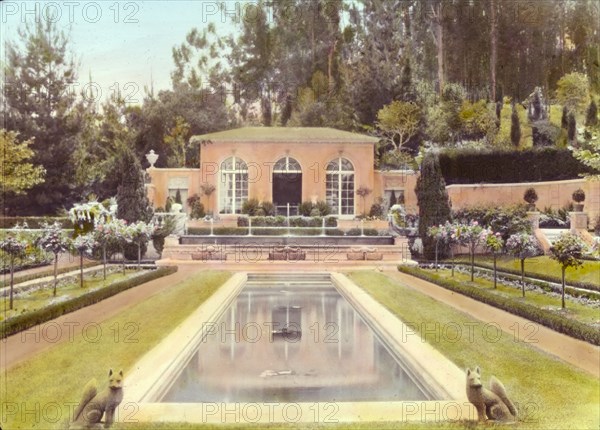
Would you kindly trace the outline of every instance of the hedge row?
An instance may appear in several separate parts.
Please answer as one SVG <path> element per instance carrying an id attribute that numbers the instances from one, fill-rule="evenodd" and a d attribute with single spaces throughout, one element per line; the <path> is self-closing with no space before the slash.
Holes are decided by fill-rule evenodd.
<path id="1" fill-rule="evenodd" d="M 213 234 L 217 236 L 231 235 L 248 236 L 248 228 L 242 227 L 220 227 L 213 230 Z M 289 234 L 286 228 L 277 229 L 272 229 L 256 227 L 252 226 L 252 235 L 275 236 L 283 236 Z M 358 228 L 354 228 L 344 232 L 342 229 L 325 229 L 326 236 L 360 236 L 362 231 Z M 322 234 L 322 229 L 318 228 L 297 228 L 294 230 L 290 228 L 290 233 L 300 236 L 317 236 Z M 200 228 L 188 228 L 188 235 L 210 235 L 210 229 L 204 227 Z M 378 230 L 370 228 L 365 228 L 363 232 L 365 236 L 378 236 Z"/>
<path id="2" fill-rule="evenodd" d="M 525 276 L 528 277 L 555 283 L 562 284 L 561 278 L 546 274 L 533 273 L 525 271 Z M 600 286 L 595 284 L 585 282 L 573 281 L 568 281 L 568 286 L 600 292 Z M 521 271 L 520 270 L 508 268 L 502 268 L 498 267 L 497 269 L 498 273 L 503 272 L 518 276 L 520 280 Z M 475 262 L 474 266 L 492 270 L 494 265 L 480 262 Z M 455 262 L 470 265 L 470 261 L 466 260 L 456 259 Z M 527 267 L 526 263 L 525 267 Z"/>
<path id="3" fill-rule="evenodd" d="M 56 303 L 34 311 L 14 317 L 0 324 L 0 339 L 27 329 L 34 326 L 56 318 L 84 307 L 94 304 L 128 289 L 161 277 L 169 275 L 177 272 L 177 266 L 170 267 L 162 267 L 152 271 L 133 278 L 117 282 L 101 289 L 90 292 L 86 294 L 61 303 Z"/>
<path id="4" fill-rule="evenodd" d="M 251 217 L 252 227 L 287 227 L 288 219 L 283 216 L 258 216 L 254 217 Z M 323 221 L 323 217 L 300 217 L 297 216 L 289 218 L 289 227 L 313 227 L 317 228 L 322 227 Z M 334 217 L 327 217 L 325 220 L 325 227 L 337 227 L 337 219 Z M 248 227 L 248 217 L 238 217 L 237 222 L 237 227 Z"/>
<path id="5" fill-rule="evenodd" d="M 533 148 L 520 151 L 496 149 L 492 150 L 461 150 L 453 149 L 442 151 L 439 155 L 439 162 L 446 184 L 510 183 L 531 182 L 578 179 L 582 173 L 594 173 L 594 170 L 574 158 L 570 150 L 550 147 Z"/>
<path id="6" fill-rule="evenodd" d="M 402 272 L 433 283 L 452 291 L 459 293 L 495 307 L 538 323 L 556 331 L 587 342 L 600 346 L 600 331 L 597 329 L 583 323 L 560 316 L 538 308 L 535 306 L 512 299 L 500 296 L 479 288 L 469 286 L 453 280 L 445 279 L 439 279 L 423 270 L 418 268 L 403 266 L 398 266 L 398 270 Z"/>
<path id="7" fill-rule="evenodd" d="M 15 272 L 14 277 L 14 284 L 25 282 L 39 278 L 50 276 L 54 275 L 54 269 L 50 269 L 45 271 L 23 275 L 19 276 L 19 272 Z M 79 270 L 79 265 L 75 266 L 67 267 L 61 267 L 57 269 L 57 274 L 62 274 L 71 271 Z M 3 278 L 0 282 L 0 288 L 10 285 L 10 277 L 9 273 L 3 273 Z M 83 267 L 86 268 L 99 265 L 102 262 L 94 261 L 84 261 Z"/>
<path id="8" fill-rule="evenodd" d="M 0 217 L 0 228 L 13 228 L 18 224 L 22 225 L 25 221 L 30 229 L 37 229 L 42 228 L 44 223 L 52 224 L 55 222 L 59 222 L 63 229 L 72 229 L 73 225 L 69 218 L 63 217 Z"/>

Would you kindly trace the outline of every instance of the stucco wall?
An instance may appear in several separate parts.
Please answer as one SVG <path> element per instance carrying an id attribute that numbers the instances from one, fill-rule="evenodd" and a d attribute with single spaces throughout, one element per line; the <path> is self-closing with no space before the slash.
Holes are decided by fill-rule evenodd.
<path id="1" fill-rule="evenodd" d="M 539 210 L 549 207 L 556 209 L 562 208 L 572 201 L 572 192 L 579 188 L 583 189 L 586 195 L 586 199 L 584 203 L 584 210 L 587 214 L 591 223 L 600 212 L 600 182 L 581 179 L 574 180 L 511 184 L 452 185 L 447 187 L 448 193 L 452 202 L 453 209 L 457 209 L 480 205 L 488 205 L 499 206 L 518 203 L 524 203 L 523 196 L 526 189 L 532 187 L 536 190 L 538 197 L 536 205 Z"/>

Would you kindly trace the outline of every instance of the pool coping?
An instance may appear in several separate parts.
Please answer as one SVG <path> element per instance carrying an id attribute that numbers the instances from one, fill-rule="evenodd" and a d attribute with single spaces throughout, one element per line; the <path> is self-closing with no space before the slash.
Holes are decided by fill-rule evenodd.
<path id="1" fill-rule="evenodd" d="M 466 399 L 465 384 L 465 374 L 440 353 L 422 341 L 418 335 L 344 275 L 334 272 L 328 272 L 334 285 L 359 313 L 372 319 L 369 323 L 378 333 L 388 337 L 386 342 L 393 348 L 400 348 L 407 357 L 404 365 L 424 376 L 428 385 L 444 400 L 352 402 L 310 402 L 288 403 L 283 402 L 229 403 L 220 402 L 192 403 L 163 403 L 155 402 L 171 387 L 167 380 L 172 382 L 195 351 L 200 340 L 207 335 L 207 323 L 216 322 L 242 289 L 247 279 L 247 272 L 241 272 L 234 275 L 195 311 L 156 346 L 144 355 L 135 365 L 132 372 L 126 375 L 123 400 L 117 412 L 117 420 L 123 422 L 179 422 L 217 424 L 262 423 L 326 423 L 349 422 L 435 422 L 477 420 L 477 413 L 472 404 Z M 422 360 L 423 354 L 432 354 L 434 360 Z M 434 378 L 443 378 L 444 387 Z"/>

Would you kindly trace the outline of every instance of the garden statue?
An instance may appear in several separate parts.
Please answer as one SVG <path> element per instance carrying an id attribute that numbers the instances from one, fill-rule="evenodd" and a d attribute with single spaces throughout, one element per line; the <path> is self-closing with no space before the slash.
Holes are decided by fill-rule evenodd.
<path id="1" fill-rule="evenodd" d="M 104 427 L 107 428 L 113 423 L 115 410 L 121 402 L 123 398 L 123 371 L 114 374 L 111 368 L 108 375 L 109 379 L 108 387 L 99 394 L 97 390 L 97 383 L 94 378 L 85 385 L 81 401 L 74 412 L 73 420 L 68 429 L 78 429 L 101 428 L 102 418 L 104 415 Z"/>
<path id="2" fill-rule="evenodd" d="M 478 417 L 481 422 L 487 419 L 499 421 L 515 421 L 517 416 L 517 411 L 513 403 L 508 399 L 504 385 L 496 378 L 492 376 L 489 383 L 490 388 L 486 390 L 481 381 L 480 367 L 476 367 L 474 371 L 468 368 L 466 372 L 467 376 L 467 382 L 466 391 L 468 400 L 474 405 L 478 413 Z"/>

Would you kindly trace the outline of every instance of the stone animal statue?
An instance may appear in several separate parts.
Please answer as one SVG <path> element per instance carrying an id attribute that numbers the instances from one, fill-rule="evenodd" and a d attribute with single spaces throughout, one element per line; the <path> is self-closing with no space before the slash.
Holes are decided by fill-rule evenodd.
<path id="1" fill-rule="evenodd" d="M 73 420 L 68 429 L 81 429 L 102 428 L 102 423 L 106 429 L 113 423 L 115 410 L 121 402 L 123 398 L 123 370 L 115 374 L 111 368 L 108 374 L 108 387 L 99 393 L 97 387 L 97 383 L 94 378 L 85 385 L 81 401 L 74 412 Z M 101 421 L 104 414 L 104 422 Z"/>
<path id="2" fill-rule="evenodd" d="M 466 371 L 467 378 L 466 391 L 468 400 L 474 405 L 478 413 L 479 420 L 483 421 L 486 419 L 500 421 L 515 421 L 517 417 L 517 411 L 513 403 L 508 399 L 504 385 L 498 379 L 493 376 L 490 378 L 489 389 L 483 387 L 481 380 L 481 372 L 478 366 L 473 372 L 469 367 Z"/>

